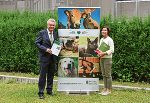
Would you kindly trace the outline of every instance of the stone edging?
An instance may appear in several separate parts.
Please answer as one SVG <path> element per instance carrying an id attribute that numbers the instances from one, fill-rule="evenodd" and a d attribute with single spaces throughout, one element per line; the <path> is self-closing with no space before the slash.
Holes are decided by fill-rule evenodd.
<path id="1" fill-rule="evenodd" d="M 0 75 L 0 80 L 5 81 L 13 81 L 18 82 L 21 83 L 19 82 L 24 83 L 38 83 L 38 78 L 34 78 L 24 77 L 14 76 Z M 126 89 L 139 90 L 150 90 L 150 88 L 139 87 L 125 86 L 115 85 L 111 85 L 114 87 L 112 88 L 121 89 Z M 57 84 L 57 80 L 54 80 L 54 83 Z M 103 87 L 103 84 L 100 84 L 98 85 Z"/>

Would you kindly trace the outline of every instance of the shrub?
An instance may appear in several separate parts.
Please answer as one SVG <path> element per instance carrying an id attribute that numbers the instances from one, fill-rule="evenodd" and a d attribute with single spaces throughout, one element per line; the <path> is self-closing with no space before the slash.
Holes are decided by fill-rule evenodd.
<path id="1" fill-rule="evenodd" d="M 101 22 L 101 26 L 106 25 L 110 26 L 111 30 L 111 32 L 110 36 L 113 38 L 115 46 L 115 52 L 113 55 L 113 64 L 112 71 L 113 79 L 115 79 L 123 81 L 141 81 L 150 82 L 150 16 L 148 17 L 143 18 L 143 19 L 139 17 L 127 18 L 123 17 L 119 18 L 113 18 L 110 16 L 106 16 L 108 17 L 102 17 Z M 32 72 L 37 74 L 39 70 L 38 55 L 37 53 L 38 51 L 34 43 L 36 36 L 37 33 L 41 30 L 45 28 L 46 28 L 46 21 L 51 17 L 55 18 L 57 21 L 57 10 L 53 13 L 49 12 L 43 13 L 35 13 L 26 11 L 21 13 L 17 11 L 13 12 L 8 12 L 0 11 L 0 46 L 0 71 L 9 71 L 9 72 L 13 71 L 18 72 Z"/>
<path id="2" fill-rule="evenodd" d="M 124 17 L 112 19 L 111 16 L 107 16 L 109 17 L 104 17 L 101 22 L 101 26 L 106 25 L 110 26 L 111 30 L 111 32 L 110 36 L 113 38 L 115 47 L 115 52 L 113 56 L 113 66 L 112 68 L 113 78 L 118 80 L 125 81 L 143 81 L 148 82 L 150 83 L 150 40 L 150 16 L 146 18 L 143 18 L 143 19 L 139 17 L 127 18 Z"/>
<path id="3" fill-rule="evenodd" d="M 34 43 L 37 33 L 41 30 L 45 28 L 46 28 L 47 24 L 46 25 L 47 20 L 51 17 L 56 17 L 56 14 L 53 14 L 49 12 L 45 13 L 35 13 L 26 11 L 26 12 L 21 13 L 16 11 L 14 12 L 8 12 L 1 11 L 0 14 L 1 15 L 0 19 L 1 23 L 0 24 L 0 38 L 1 36 L 0 43 L 0 51 L 1 55 L 0 62 L 0 71 L 4 71 L 27 72 L 31 72 L 38 73 L 38 59 L 37 50 Z"/>

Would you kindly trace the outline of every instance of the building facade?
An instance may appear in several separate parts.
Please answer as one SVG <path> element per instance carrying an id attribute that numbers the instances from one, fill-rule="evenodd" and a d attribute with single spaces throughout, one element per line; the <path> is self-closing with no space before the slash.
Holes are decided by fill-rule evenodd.
<path id="1" fill-rule="evenodd" d="M 103 16 L 111 14 L 111 15 L 115 17 L 122 16 L 126 16 L 130 17 L 135 16 L 139 16 L 143 17 L 149 15 L 150 13 L 150 0 L 0 0 L 0 10 L 21 10 L 19 11 L 30 10 L 36 12 L 45 12 L 49 10 L 51 10 L 52 11 L 57 9 L 57 7 L 101 7 L 101 15 Z"/>

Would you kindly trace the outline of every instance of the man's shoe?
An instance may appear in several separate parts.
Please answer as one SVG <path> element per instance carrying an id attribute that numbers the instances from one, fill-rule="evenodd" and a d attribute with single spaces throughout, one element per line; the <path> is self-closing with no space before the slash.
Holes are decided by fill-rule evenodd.
<path id="1" fill-rule="evenodd" d="M 53 92 L 47 92 L 48 95 L 53 96 L 54 95 Z"/>
<path id="2" fill-rule="evenodd" d="M 44 99 L 44 94 L 39 94 L 39 99 Z"/>

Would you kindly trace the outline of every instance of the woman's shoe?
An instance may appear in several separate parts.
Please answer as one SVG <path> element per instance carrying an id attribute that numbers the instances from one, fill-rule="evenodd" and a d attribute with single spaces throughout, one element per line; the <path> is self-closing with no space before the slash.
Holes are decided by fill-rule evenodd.
<path id="1" fill-rule="evenodd" d="M 108 89 L 105 88 L 102 90 L 103 91 L 97 94 L 102 94 Z"/>
<path id="2" fill-rule="evenodd" d="M 106 91 L 101 94 L 101 95 L 105 96 L 111 94 L 111 90 L 109 89 L 106 90 Z"/>

